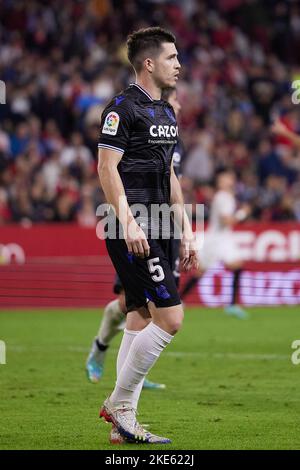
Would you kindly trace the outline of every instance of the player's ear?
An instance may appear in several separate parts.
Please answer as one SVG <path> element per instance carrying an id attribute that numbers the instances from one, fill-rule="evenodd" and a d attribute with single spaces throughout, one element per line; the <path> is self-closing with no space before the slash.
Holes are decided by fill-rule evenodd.
<path id="1" fill-rule="evenodd" d="M 152 59 L 150 58 L 146 58 L 144 61 L 144 65 L 146 69 L 149 73 L 152 73 L 154 69 L 154 63 Z"/>

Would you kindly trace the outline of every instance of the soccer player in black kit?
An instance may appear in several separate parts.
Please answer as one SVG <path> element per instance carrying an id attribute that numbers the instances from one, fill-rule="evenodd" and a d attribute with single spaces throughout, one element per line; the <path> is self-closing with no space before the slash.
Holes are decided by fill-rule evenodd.
<path id="1" fill-rule="evenodd" d="M 126 322 L 126 312 L 125 293 L 120 278 L 116 274 L 112 292 L 118 297 L 109 302 L 105 307 L 98 333 L 93 342 L 86 362 L 86 370 L 87 376 L 90 382 L 95 384 L 99 382 L 103 376 L 104 372 L 104 365 L 106 360 L 107 352 L 113 338 L 124 330 Z M 180 276 L 179 263 L 179 256 L 180 240 L 173 238 L 170 240 L 172 256 L 171 265 L 177 288 L 178 288 Z M 180 181 L 182 173 L 182 162 L 184 158 L 184 150 L 180 138 L 174 148 L 173 157 L 173 166 L 176 175 Z M 177 92 L 175 88 L 163 89 L 162 99 L 170 103 L 177 117 L 180 112 L 181 106 L 177 96 Z M 165 385 L 160 383 L 152 382 L 146 378 L 143 383 L 143 389 L 157 390 L 166 389 Z M 112 429 L 110 441 L 114 443 L 119 443 L 125 440 Z M 151 319 L 144 319 L 144 328 L 148 324 Z"/>
<path id="2" fill-rule="evenodd" d="M 113 208 L 123 235 L 116 238 L 109 231 L 106 240 L 108 252 L 125 290 L 127 312 L 126 325 L 117 360 L 117 380 L 113 393 L 105 400 L 99 415 L 112 424 L 120 435 L 130 442 L 169 443 L 170 439 L 157 436 L 145 430 L 136 420 L 136 409 L 144 378 L 163 350 L 171 341 L 181 326 L 184 314 L 171 268 L 170 238 L 173 232 L 164 232 L 164 221 L 151 210 L 156 205 L 176 205 L 175 214 L 176 223 L 183 227 L 182 238 L 182 267 L 187 270 L 197 266 L 197 260 L 194 236 L 185 211 L 181 188 L 173 167 L 172 158 L 178 135 L 176 118 L 172 107 L 161 98 L 162 90 L 176 85 L 180 68 L 174 35 L 167 31 L 157 27 L 140 30 L 130 35 L 127 42 L 129 59 L 136 73 L 136 82 L 114 98 L 105 109 L 102 116 L 99 144 L 99 178 L 107 201 Z M 138 215 L 132 207 L 137 204 L 143 204 L 147 209 L 147 214 L 134 220 Z M 145 328 L 144 318 L 152 318 Z"/>

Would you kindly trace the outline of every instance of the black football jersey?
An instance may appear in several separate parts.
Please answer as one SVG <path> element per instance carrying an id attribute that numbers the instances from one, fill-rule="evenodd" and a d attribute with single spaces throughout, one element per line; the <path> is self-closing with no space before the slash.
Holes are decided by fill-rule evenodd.
<path id="1" fill-rule="evenodd" d="M 132 84 L 120 94 L 113 98 L 104 110 L 102 116 L 98 148 L 109 148 L 121 152 L 123 155 L 118 168 L 124 187 L 129 205 L 136 203 L 142 203 L 146 205 L 156 203 L 170 203 L 170 169 L 174 148 L 177 143 L 178 133 L 176 118 L 172 107 L 166 102 L 162 100 L 153 100 L 150 95 L 137 84 Z"/>
<path id="2" fill-rule="evenodd" d="M 128 88 L 113 98 L 103 111 L 101 122 L 100 137 L 98 147 L 111 149 L 124 154 L 118 166 L 118 170 L 123 183 L 129 207 L 135 204 L 143 204 L 149 209 L 153 204 L 170 204 L 170 181 L 171 163 L 175 147 L 178 140 L 178 129 L 175 115 L 172 106 L 164 100 L 153 100 L 145 90 L 137 84 L 131 84 Z"/>

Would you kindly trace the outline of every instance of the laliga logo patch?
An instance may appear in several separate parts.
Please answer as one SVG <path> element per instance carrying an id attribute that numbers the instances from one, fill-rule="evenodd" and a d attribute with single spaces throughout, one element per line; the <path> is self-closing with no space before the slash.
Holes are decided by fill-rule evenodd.
<path id="1" fill-rule="evenodd" d="M 114 112 L 110 112 L 106 117 L 103 127 L 102 132 L 103 134 L 116 135 L 117 133 L 118 128 L 120 120 L 118 113 Z"/>

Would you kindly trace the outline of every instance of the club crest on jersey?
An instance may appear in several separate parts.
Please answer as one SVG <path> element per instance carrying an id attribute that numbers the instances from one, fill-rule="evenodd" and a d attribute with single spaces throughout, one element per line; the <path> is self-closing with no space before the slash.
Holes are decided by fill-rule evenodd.
<path id="1" fill-rule="evenodd" d="M 117 134 L 117 132 L 120 120 L 119 114 L 113 111 L 114 112 L 111 112 L 106 116 L 102 131 L 102 134 L 115 135 Z"/>
<path id="2" fill-rule="evenodd" d="M 181 160 L 181 154 L 179 152 L 175 151 L 173 154 L 173 163 L 178 164 L 180 164 Z"/>

